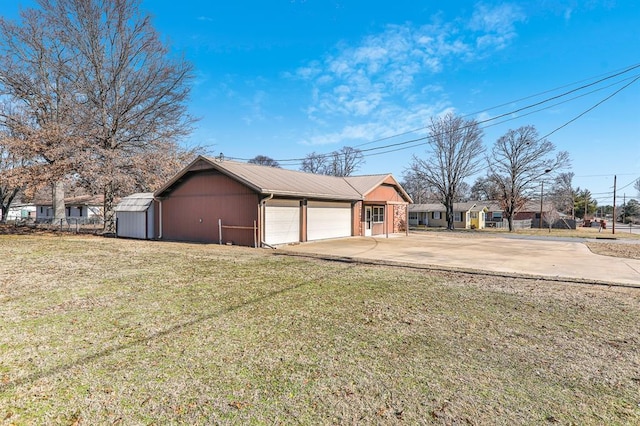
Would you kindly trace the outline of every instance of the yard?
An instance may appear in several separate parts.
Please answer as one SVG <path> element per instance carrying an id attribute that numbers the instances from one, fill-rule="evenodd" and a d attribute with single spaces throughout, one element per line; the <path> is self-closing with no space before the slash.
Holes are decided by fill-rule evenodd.
<path id="1" fill-rule="evenodd" d="M 0 235 L 0 420 L 4 424 L 148 424 L 287 423 L 317 424 L 358 423 L 511 424 L 515 423 L 636 424 L 640 422 L 640 290 L 628 288 L 595 286 L 447 272 L 433 272 L 287 257 L 275 251 L 205 245 L 150 242 L 67 235 Z"/>

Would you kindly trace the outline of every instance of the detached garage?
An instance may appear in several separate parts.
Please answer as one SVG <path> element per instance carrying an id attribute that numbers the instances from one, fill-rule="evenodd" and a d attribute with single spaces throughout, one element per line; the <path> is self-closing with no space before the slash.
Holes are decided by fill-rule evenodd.
<path id="1" fill-rule="evenodd" d="M 116 234 L 118 237 L 142 239 L 153 239 L 156 237 L 155 228 L 155 206 L 153 193 L 136 193 L 122 199 L 115 209 L 116 215 Z"/>
<path id="2" fill-rule="evenodd" d="M 412 200 L 390 174 L 359 177 L 334 177 L 201 156 L 153 194 L 158 202 L 159 238 L 170 240 L 228 244 L 262 247 L 333 238 L 365 235 L 365 229 L 369 229 L 366 235 L 385 234 L 402 231 L 406 218 L 406 207 Z M 367 225 L 365 213 L 372 206 L 376 206 L 379 222 Z"/>

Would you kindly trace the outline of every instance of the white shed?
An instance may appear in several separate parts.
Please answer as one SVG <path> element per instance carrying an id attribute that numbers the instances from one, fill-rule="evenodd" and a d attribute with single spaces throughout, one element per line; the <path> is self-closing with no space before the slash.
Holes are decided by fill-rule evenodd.
<path id="1" fill-rule="evenodd" d="M 155 205 L 153 193 L 136 193 L 122 199 L 115 209 L 116 213 L 117 225 L 116 235 L 120 237 L 142 239 L 153 239 L 157 236 L 155 234 L 154 207 Z"/>

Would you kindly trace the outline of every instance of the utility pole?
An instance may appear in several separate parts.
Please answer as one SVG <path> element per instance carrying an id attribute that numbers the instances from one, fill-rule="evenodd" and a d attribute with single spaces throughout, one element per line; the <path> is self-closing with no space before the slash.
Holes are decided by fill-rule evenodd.
<path id="1" fill-rule="evenodd" d="M 542 225 L 543 209 L 543 195 L 544 181 L 542 181 L 541 183 L 541 187 L 540 206 L 540 214 L 539 225 L 539 229 L 542 229 Z"/>
<path id="2" fill-rule="evenodd" d="M 614 188 L 613 195 L 613 219 L 612 230 L 612 234 L 615 234 L 616 213 L 616 185 L 617 177 L 618 176 L 614 175 L 614 183 L 613 190 Z"/>

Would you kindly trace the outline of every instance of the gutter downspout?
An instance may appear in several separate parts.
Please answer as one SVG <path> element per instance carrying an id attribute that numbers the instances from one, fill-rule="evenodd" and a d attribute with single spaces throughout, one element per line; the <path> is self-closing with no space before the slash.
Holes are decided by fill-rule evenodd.
<path id="1" fill-rule="evenodd" d="M 163 230 L 162 211 L 162 200 L 160 199 L 158 199 L 159 207 L 159 232 L 158 239 L 161 240 L 163 235 Z"/>
<path id="2" fill-rule="evenodd" d="M 267 246 L 272 249 L 276 248 L 268 244 L 264 241 L 265 221 L 265 210 L 266 202 L 270 200 L 274 197 L 273 192 L 266 197 L 261 200 L 260 205 L 260 212 L 261 216 L 260 221 L 261 226 L 260 227 L 260 241 L 261 247 Z"/>

